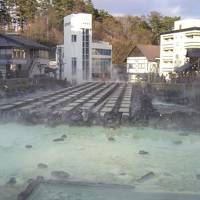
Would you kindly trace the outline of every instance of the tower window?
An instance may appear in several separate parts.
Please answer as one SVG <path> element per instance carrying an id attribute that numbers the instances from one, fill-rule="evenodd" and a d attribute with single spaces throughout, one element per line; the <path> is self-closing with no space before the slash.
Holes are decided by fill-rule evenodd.
<path id="1" fill-rule="evenodd" d="M 76 75 L 77 69 L 77 58 L 76 57 L 72 57 L 72 75 Z"/>
<path id="2" fill-rule="evenodd" d="M 77 40 L 77 35 L 72 35 L 72 39 L 71 37 L 72 42 L 76 42 Z"/>

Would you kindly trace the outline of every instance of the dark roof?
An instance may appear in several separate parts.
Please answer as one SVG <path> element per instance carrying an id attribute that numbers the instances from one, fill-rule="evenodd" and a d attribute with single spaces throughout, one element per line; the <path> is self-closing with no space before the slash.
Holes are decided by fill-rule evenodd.
<path id="1" fill-rule="evenodd" d="M 150 61 L 155 61 L 157 57 L 158 59 L 160 56 L 160 46 L 154 45 L 136 45 L 130 52 L 128 55 L 128 57 L 132 54 L 134 58 L 133 52 L 137 47 L 141 53 L 145 57 Z"/>
<path id="2" fill-rule="evenodd" d="M 18 44 L 17 43 L 12 41 L 0 36 L 0 47 L 5 47 L 3 48 L 8 47 L 24 47 L 22 45 Z"/>
<path id="3" fill-rule="evenodd" d="M 38 43 L 32 40 L 22 36 L 18 35 L 1 34 L 0 35 L 0 47 L 24 47 L 32 49 L 43 49 L 47 50 L 50 49 L 46 46 Z"/>
<path id="4" fill-rule="evenodd" d="M 199 57 L 200 59 L 200 48 L 194 48 L 192 49 L 188 49 L 187 52 L 187 57 Z"/>
<path id="5" fill-rule="evenodd" d="M 189 63 L 187 63 L 182 66 L 175 69 L 176 74 L 177 73 L 180 73 L 188 70 L 192 68 L 193 66 L 193 64 Z"/>
<path id="6" fill-rule="evenodd" d="M 160 35 L 162 35 L 174 33 L 182 32 L 187 31 L 200 30 L 200 27 L 190 27 L 192 28 L 188 28 L 176 30 L 169 31 L 161 33 Z"/>

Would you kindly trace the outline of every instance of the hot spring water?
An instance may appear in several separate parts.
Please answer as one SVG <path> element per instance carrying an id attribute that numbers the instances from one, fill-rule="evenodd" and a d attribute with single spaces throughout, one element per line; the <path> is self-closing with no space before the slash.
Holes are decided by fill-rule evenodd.
<path id="1" fill-rule="evenodd" d="M 186 136 L 180 131 L 174 132 L 157 130 L 149 128 L 122 128 L 114 130 L 97 127 L 75 127 L 63 126 L 52 128 L 41 126 L 26 126 L 14 124 L 0 125 L 0 199 L 9 200 L 16 198 L 16 195 L 25 189 L 28 179 L 43 176 L 49 179 L 52 171 L 59 170 L 65 171 L 69 173 L 72 180 L 77 180 L 91 182 L 113 183 L 117 184 L 134 185 L 136 191 L 147 191 L 154 192 L 161 191 L 198 193 L 200 190 L 200 181 L 195 176 L 200 173 L 200 161 L 199 157 L 200 147 L 200 136 L 192 134 Z M 149 172 L 155 172 L 155 177 L 140 183 L 136 180 Z M 13 186 L 5 186 L 11 177 L 15 177 L 18 183 Z M 53 142 L 54 139 L 59 138 L 64 134 L 68 137 L 63 141 L 57 142 Z M 37 166 L 40 162 L 48 165 L 48 169 L 39 169 Z M 150 153 L 146 155 L 140 155 L 138 152 L 142 150 Z M 26 145 L 33 145 L 30 149 L 25 148 Z"/>

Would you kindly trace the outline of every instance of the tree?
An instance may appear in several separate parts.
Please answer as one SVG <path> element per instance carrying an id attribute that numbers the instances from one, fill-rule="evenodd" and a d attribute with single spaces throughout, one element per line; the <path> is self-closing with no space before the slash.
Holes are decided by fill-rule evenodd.
<path id="1" fill-rule="evenodd" d="M 160 13 L 156 12 L 151 12 L 149 16 L 149 22 L 153 35 L 152 41 L 154 44 L 158 44 L 159 42 L 159 38 L 162 31 L 162 17 Z"/>
<path id="2" fill-rule="evenodd" d="M 85 3 L 85 10 L 87 13 L 94 14 L 94 8 L 93 4 L 91 0 L 86 0 Z"/>
<path id="3" fill-rule="evenodd" d="M 36 0 L 28 0 L 30 1 L 24 0 L 5 0 L 7 8 L 8 8 L 10 13 L 15 13 L 12 17 L 11 15 L 12 21 L 17 21 L 18 25 L 20 26 L 22 31 L 24 30 L 24 25 L 29 23 L 30 21 L 34 20 L 35 17 L 37 12 L 38 6 L 38 1 Z"/>
<path id="4" fill-rule="evenodd" d="M 9 14 L 6 2 L 4 0 L 0 0 L 0 29 L 3 29 L 3 27 L 8 26 L 10 22 L 11 19 Z"/>
<path id="5" fill-rule="evenodd" d="M 168 31 L 172 30 L 174 26 L 174 22 L 181 19 L 179 18 L 181 17 L 175 17 L 165 16 L 164 18 L 163 16 L 162 25 L 164 31 Z"/>
<path id="6" fill-rule="evenodd" d="M 159 44 L 160 36 L 161 33 L 164 32 L 172 30 L 172 29 L 174 25 L 174 21 L 181 19 L 179 18 L 181 17 L 176 17 L 162 16 L 159 12 L 155 12 L 155 10 L 153 13 L 152 11 L 148 17 L 148 21 L 150 26 L 152 30 L 153 35 L 152 42 L 155 44 Z"/>

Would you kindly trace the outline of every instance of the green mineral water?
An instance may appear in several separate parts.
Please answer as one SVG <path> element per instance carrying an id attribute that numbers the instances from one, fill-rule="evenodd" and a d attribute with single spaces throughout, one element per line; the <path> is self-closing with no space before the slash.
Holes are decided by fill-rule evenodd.
<path id="1" fill-rule="evenodd" d="M 48 179 L 52 179 L 51 172 L 61 170 L 70 174 L 70 180 L 88 182 L 127 185 L 135 186 L 135 192 L 160 192 L 199 193 L 200 189 L 200 180 L 198 180 L 198 174 L 200 174 L 200 161 L 199 157 L 200 147 L 200 136 L 196 133 L 184 133 L 180 131 L 176 131 L 158 130 L 150 128 L 144 128 L 122 127 L 118 129 L 112 129 L 100 127 L 77 127 L 61 126 L 53 128 L 42 126 L 27 126 L 15 124 L 2 124 L 0 128 L 0 199 L 7 200 L 11 200 L 16 199 L 17 195 L 24 190 L 28 183 L 26 182 L 31 178 L 35 178 L 38 176 L 43 176 Z M 150 172 L 152 172 L 156 175 L 144 181 L 137 181 L 143 176 Z M 16 177 L 17 184 L 11 186 L 6 184 L 11 177 Z M 54 142 L 53 140 L 61 137 L 62 135 L 66 135 L 65 141 Z M 39 163 L 47 164 L 49 168 L 43 169 L 37 168 Z M 148 154 L 139 154 L 140 151 L 148 152 Z M 27 145 L 32 146 L 32 148 L 26 148 Z"/>

